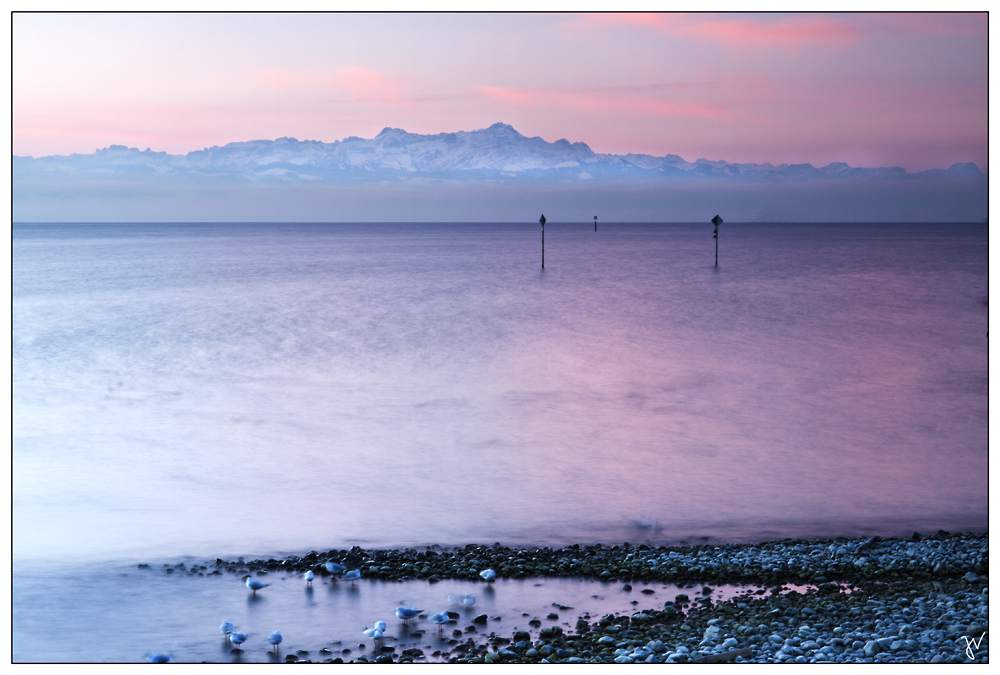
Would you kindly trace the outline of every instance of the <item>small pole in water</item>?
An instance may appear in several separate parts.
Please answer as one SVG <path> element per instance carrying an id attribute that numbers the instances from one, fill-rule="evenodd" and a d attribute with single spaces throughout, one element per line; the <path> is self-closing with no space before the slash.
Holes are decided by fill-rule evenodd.
<path id="1" fill-rule="evenodd" d="M 541 266 L 544 270 L 544 227 L 546 220 L 543 213 L 540 218 L 542 238 L 542 264 Z"/>
<path id="2" fill-rule="evenodd" d="M 711 221 L 715 227 L 713 237 L 716 241 L 715 266 L 718 266 L 718 238 L 719 226 L 723 221 L 719 215 L 716 215 Z"/>
<path id="3" fill-rule="evenodd" d="M 594 219 L 594 230 L 596 233 L 597 229 L 597 220 L 598 218 L 595 214 Z"/>

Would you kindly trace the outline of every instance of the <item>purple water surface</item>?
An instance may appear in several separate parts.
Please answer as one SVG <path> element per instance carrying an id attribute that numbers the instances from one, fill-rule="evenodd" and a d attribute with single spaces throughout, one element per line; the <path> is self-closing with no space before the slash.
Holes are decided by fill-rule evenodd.
<path id="1" fill-rule="evenodd" d="M 765 540 L 779 538 L 987 528 L 987 226 L 954 224 L 722 224 L 717 269 L 710 225 L 567 224 L 548 222 L 542 272 L 538 224 L 310 224 L 15 225 L 13 231 L 13 552 L 16 565 L 38 560 L 107 560 L 194 555 L 208 557 L 347 547 L 482 543 L 531 544 Z"/>

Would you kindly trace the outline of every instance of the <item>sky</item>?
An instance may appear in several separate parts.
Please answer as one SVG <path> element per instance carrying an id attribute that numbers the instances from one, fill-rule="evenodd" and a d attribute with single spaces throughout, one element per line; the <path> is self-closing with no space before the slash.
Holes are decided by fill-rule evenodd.
<path id="1" fill-rule="evenodd" d="M 837 160 L 859 167 L 900 166 L 912 172 L 971 161 L 987 171 L 987 14 L 254 14 L 14 14 L 12 24 L 13 154 L 23 156 L 86 153 L 114 144 L 179 154 L 231 142 L 287 136 L 331 142 L 348 136 L 373 137 L 386 125 L 424 134 L 479 129 L 502 120 L 527 136 L 586 142 L 596 153 L 668 155 L 736 162 L 809 163 L 820 167 Z"/>

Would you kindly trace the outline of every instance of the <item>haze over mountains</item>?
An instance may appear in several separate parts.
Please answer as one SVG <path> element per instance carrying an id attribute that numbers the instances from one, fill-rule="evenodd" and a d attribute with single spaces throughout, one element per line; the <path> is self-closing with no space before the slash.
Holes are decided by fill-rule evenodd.
<path id="1" fill-rule="evenodd" d="M 551 143 L 537 137 L 525 137 L 508 124 L 497 123 L 486 129 L 427 135 L 386 127 L 373 139 L 351 137 L 330 143 L 285 137 L 274 140 L 236 142 L 179 155 L 114 145 L 87 155 L 13 158 L 14 182 L 31 177 L 121 178 L 170 179 L 272 183 L 407 181 L 417 179 L 546 183 L 584 181 L 692 183 L 717 182 L 787 183 L 820 180 L 930 180 L 976 178 L 984 175 L 973 162 L 911 174 L 900 167 L 856 168 L 839 161 L 820 168 L 807 164 L 740 164 L 702 159 L 690 162 L 672 153 L 662 157 L 643 154 L 612 155 L 593 152 L 586 143 L 561 139 Z"/>
<path id="2" fill-rule="evenodd" d="M 972 162 L 912 174 L 899 167 L 858 168 L 839 162 L 820 167 L 809 165 L 738 164 L 700 159 L 690 162 L 676 155 L 604 154 L 593 152 L 585 143 L 525 137 L 508 124 L 496 124 L 486 129 L 429 135 L 413 134 L 387 127 L 373 139 L 351 137 L 330 143 L 290 138 L 236 142 L 179 155 L 116 145 L 85 155 L 12 158 L 14 221 L 108 222 L 243 221 L 382 222 L 536 222 L 542 212 L 553 222 L 590 222 L 596 213 L 603 222 L 702 222 L 719 213 L 729 223 L 744 221 L 983 221 L 988 208 L 988 177 Z"/>

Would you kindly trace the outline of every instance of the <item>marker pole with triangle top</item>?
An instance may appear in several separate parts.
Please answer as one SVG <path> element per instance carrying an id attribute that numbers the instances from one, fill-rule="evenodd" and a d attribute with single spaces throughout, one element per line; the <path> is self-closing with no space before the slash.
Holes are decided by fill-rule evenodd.
<path id="1" fill-rule="evenodd" d="M 716 241 L 715 266 L 718 266 L 718 238 L 719 226 L 723 221 L 719 215 L 716 215 L 711 221 L 715 227 L 713 237 Z"/>
<path id="2" fill-rule="evenodd" d="M 544 270 L 544 227 L 546 220 L 543 213 L 539 221 L 541 225 L 542 241 L 542 264 L 541 266 Z"/>

